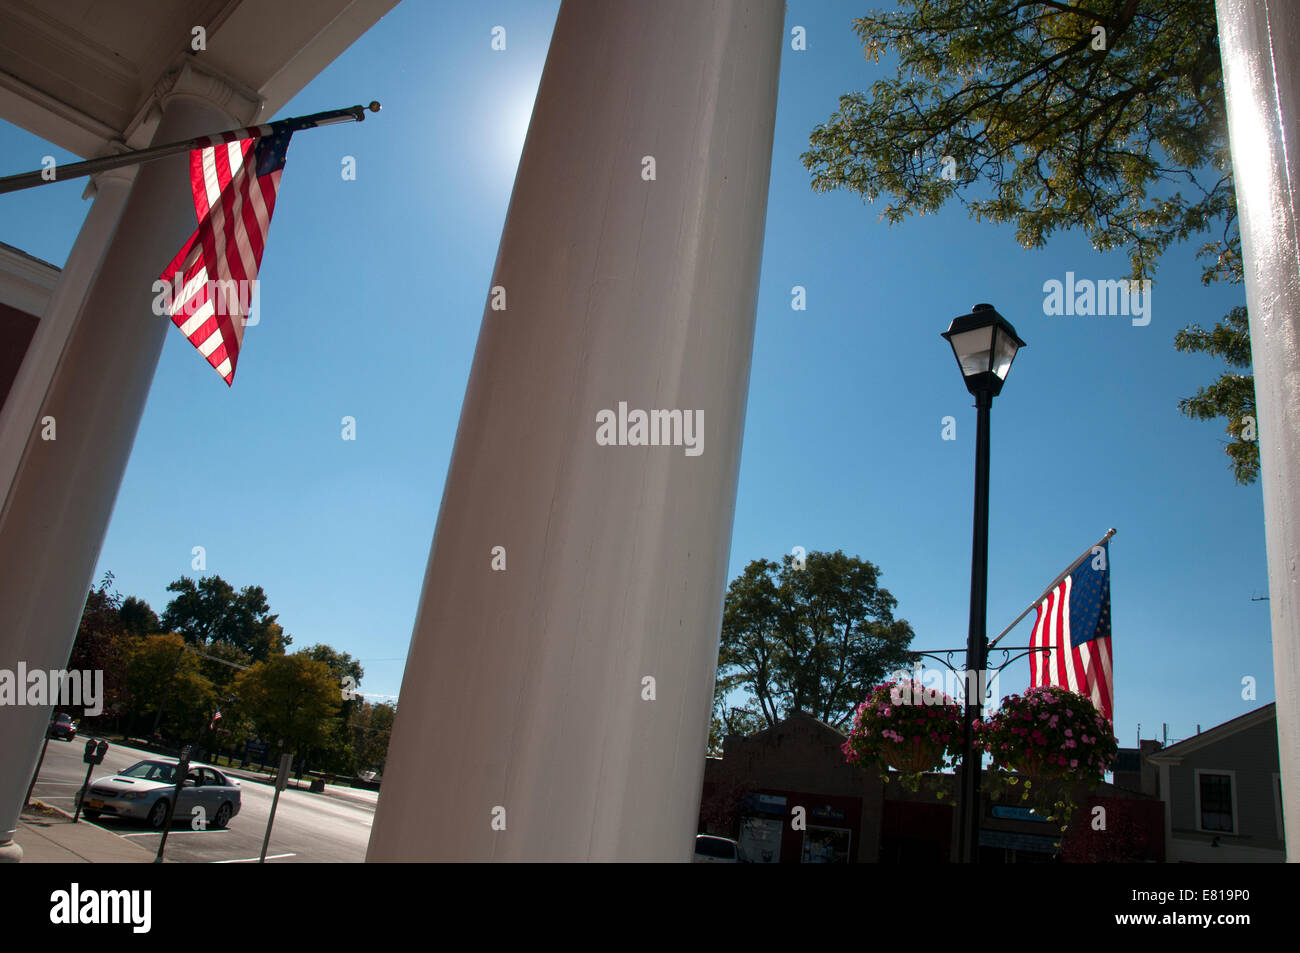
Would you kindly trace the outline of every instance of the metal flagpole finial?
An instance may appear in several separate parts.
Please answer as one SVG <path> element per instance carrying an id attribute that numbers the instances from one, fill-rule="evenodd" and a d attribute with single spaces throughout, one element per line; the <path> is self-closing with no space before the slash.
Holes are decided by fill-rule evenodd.
<path id="1" fill-rule="evenodd" d="M 369 110 L 373 113 L 378 113 L 381 109 L 381 104 L 377 101 L 371 101 L 368 106 Z"/>

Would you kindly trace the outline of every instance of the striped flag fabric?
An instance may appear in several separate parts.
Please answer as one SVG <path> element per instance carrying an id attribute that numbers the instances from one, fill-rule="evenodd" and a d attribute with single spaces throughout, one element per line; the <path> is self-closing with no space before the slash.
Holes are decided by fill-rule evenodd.
<path id="1" fill-rule="evenodd" d="M 292 129 L 274 123 L 210 136 L 208 145 L 191 151 L 190 176 L 198 227 L 159 278 L 173 288 L 166 313 L 229 386 L 233 380 L 278 191 Z"/>
<path id="2" fill-rule="evenodd" d="M 1039 603 L 1030 649 L 1051 647 L 1049 652 L 1030 651 L 1030 687 L 1055 686 L 1089 696 L 1103 717 L 1113 722 L 1113 689 L 1108 542 L 1097 547 Z"/>

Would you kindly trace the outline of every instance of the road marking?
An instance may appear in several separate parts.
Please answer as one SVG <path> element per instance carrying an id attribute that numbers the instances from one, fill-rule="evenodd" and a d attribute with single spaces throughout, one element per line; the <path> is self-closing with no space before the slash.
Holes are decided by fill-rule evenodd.
<path id="1" fill-rule="evenodd" d="M 210 863 L 233 863 L 258 862 L 261 858 L 256 857 L 252 858 L 214 861 Z M 270 860 L 296 856 L 296 853 L 282 853 L 284 854 L 268 855 L 265 859 Z"/>
<path id="2" fill-rule="evenodd" d="M 178 829 L 169 831 L 169 836 L 174 836 L 179 834 L 200 833 L 210 834 L 211 833 L 230 833 L 227 829 L 194 830 L 192 829 Z M 148 831 L 144 832 L 140 832 L 120 834 L 119 836 L 125 837 L 144 836 L 161 836 L 162 831 Z"/>

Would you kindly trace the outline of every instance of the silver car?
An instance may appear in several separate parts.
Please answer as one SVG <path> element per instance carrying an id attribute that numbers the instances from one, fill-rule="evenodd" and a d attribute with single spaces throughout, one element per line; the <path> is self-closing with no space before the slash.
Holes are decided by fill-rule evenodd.
<path id="1" fill-rule="evenodd" d="M 714 835 L 698 834 L 696 837 L 693 861 L 697 863 L 746 863 L 747 859 L 739 843 L 735 840 Z"/>
<path id="2" fill-rule="evenodd" d="M 178 761 L 158 758 L 141 761 L 116 775 L 95 780 L 89 785 L 83 806 L 83 814 L 92 821 L 103 815 L 141 820 L 153 828 L 161 830 L 165 823 L 168 808 L 175 789 Z M 217 769 L 203 764 L 191 763 L 182 788 L 173 820 L 182 819 L 189 823 L 199 818 L 207 828 L 222 829 L 239 812 L 241 804 L 239 783 Z"/>

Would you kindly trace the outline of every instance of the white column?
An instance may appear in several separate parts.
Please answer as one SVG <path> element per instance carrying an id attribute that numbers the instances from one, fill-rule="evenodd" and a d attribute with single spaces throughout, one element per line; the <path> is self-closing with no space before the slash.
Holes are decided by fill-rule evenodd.
<path id="1" fill-rule="evenodd" d="M 0 516 L 0 668 L 62 669 L 67 663 L 88 589 L 170 320 L 152 314 L 152 284 L 195 226 L 186 155 L 141 166 L 115 231 L 76 317 L 43 401 L 21 436 L 26 445 Z M 0 706 L 0 750 L 5 753 L 5 770 L 0 773 L 0 855 L 22 856 L 10 842 L 50 712 L 50 707 Z M 217 107 L 232 101 L 245 113 L 247 104 L 218 83 L 187 71 L 165 99 L 154 142 L 169 142 L 239 125 L 250 117 Z M 42 417 L 55 419 L 56 440 L 42 440 Z"/>
<path id="2" fill-rule="evenodd" d="M 1300 8 L 1291 0 L 1216 0 L 1221 54 L 1224 69 L 1232 158 L 1243 251 L 1257 406 L 1271 613 L 1280 766 L 1288 860 L 1300 861 L 1300 528 L 1300 56 Z"/>
<path id="3" fill-rule="evenodd" d="M 746 405 L 783 30 L 783 3 L 685 0 L 643 4 L 566 0 L 559 12 L 490 285 L 504 288 L 506 310 L 485 310 L 416 620 L 367 860 L 689 860 L 701 787 Z M 597 444 L 598 413 L 681 410 L 703 437 L 698 447 Z"/>
<path id="4" fill-rule="evenodd" d="M 47 392 L 90 285 L 117 225 L 137 169 L 130 167 L 100 174 L 94 178 L 94 199 L 34 334 L 9 394 L 0 410 L 0 501 L 6 496 L 21 462 L 32 426 Z"/>

